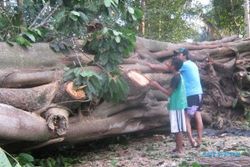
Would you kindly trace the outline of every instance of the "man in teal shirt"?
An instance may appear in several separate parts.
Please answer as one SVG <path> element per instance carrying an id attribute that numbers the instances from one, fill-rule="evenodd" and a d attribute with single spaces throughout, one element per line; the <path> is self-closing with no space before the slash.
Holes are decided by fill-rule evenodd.
<path id="1" fill-rule="evenodd" d="M 173 73 L 174 74 L 171 80 L 169 88 L 166 88 L 160 85 L 157 81 L 151 80 L 150 81 L 150 85 L 155 88 L 158 89 L 168 96 L 169 96 L 169 102 L 168 106 L 170 121 L 171 129 L 171 133 L 174 133 L 176 137 L 175 139 L 176 141 L 176 147 L 173 151 L 177 153 L 180 156 L 182 156 L 184 152 L 183 143 L 183 132 L 186 132 L 185 113 L 184 109 L 187 108 L 187 103 L 185 87 L 184 81 L 182 76 L 179 72 L 180 69 L 183 65 L 183 61 L 179 59 L 175 56 L 172 60 L 171 66 L 169 66 L 170 69 Z"/>
<path id="2" fill-rule="evenodd" d="M 185 48 L 180 48 L 176 51 L 175 52 L 175 56 L 176 56 L 181 60 L 184 62 L 182 67 L 180 71 L 184 79 L 184 84 L 185 82 L 187 100 L 188 106 L 185 113 L 186 119 L 187 128 L 188 136 L 190 142 L 193 147 L 197 147 L 201 144 L 202 140 L 202 138 L 203 124 L 201 115 L 202 95 L 203 93 L 201 84 L 200 79 L 199 70 L 196 64 L 190 60 L 189 59 L 189 51 Z M 196 126 L 198 134 L 198 136 L 197 143 L 194 139 L 192 135 L 192 131 L 191 127 L 190 120 L 193 116 L 194 117 L 196 122 Z"/>

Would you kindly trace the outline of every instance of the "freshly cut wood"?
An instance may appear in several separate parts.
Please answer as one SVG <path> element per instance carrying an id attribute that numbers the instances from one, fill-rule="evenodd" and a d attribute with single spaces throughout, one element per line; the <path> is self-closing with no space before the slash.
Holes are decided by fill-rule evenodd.
<path id="1" fill-rule="evenodd" d="M 143 75 L 135 71 L 129 71 L 128 73 L 128 77 L 137 83 L 142 86 L 145 86 L 149 84 L 149 80 Z"/>
<path id="2" fill-rule="evenodd" d="M 78 89 L 75 87 L 73 82 L 68 82 L 70 83 L 66 84 L 66 91 L 72 98 L 78 100 L 87 98 L 86 97 L 86 95 L 83 89 Z"/>

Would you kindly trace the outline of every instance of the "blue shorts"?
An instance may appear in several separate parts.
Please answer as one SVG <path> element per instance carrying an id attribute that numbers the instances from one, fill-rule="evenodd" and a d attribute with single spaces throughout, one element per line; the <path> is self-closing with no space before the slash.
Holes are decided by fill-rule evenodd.
<path id="1" fill-rule="evenodd" d="M 188 107 L 185 110 L 185 111 L 188 115 L 192 117 L 197 111 L 201 111 L 202 103 L 202 95 L 200 94 L 196 94 L 198 95 L 192 95 L 187 97 L 187 103 Z"/>

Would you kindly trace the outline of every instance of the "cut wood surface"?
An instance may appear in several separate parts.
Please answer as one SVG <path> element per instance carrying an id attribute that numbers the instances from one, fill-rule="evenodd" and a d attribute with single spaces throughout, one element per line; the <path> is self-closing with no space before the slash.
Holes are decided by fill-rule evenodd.
<path id="1" fill-rule="evenodd" d="M 139 73 L 135 71 L 129 71 L 128 73 L 128 77 L 137 83 L 142 86 L 145 86 L 149 84 L 149 81 L 146 77 Z"/>
<path id="2" fill-rule="evenodd" d="M 87 98 L 86 97 L 86 95 L 83 89 L 84 88 L 77 88 L 76 85 L 75 87 L 73 82 L 72 82 L 68 82 L 65 86 L 66 87 L 65 89 L 66 91 L 72 98 L 78 100 Z"/>

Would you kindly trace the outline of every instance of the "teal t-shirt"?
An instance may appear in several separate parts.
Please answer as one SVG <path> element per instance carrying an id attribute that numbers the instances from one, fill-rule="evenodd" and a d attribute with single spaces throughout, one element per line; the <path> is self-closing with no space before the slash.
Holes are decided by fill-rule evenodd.
<path id="1" fill-rule="evenodd" d="M 187 108 L 187 103 L 186 92 L 183 78 L 181 74 L 180 75 L 180 79 L 177 86 L 176 85 L 176 89 L 174 89 L 170 97 L 169 96 L 168 110 L 181 110 Z"/>
<path id="2" fill-rule="evenodd" d="M 196 64 L 190 60 L 188 60 L 184 62 L 182 68 L 181 67 L 180 71 L 184 79 L 185 86 L 186 90 L 186 96 L 197 95 L 197 94 L 201 94 L 203 93 L 200 80 L 199 70 Z"/>

